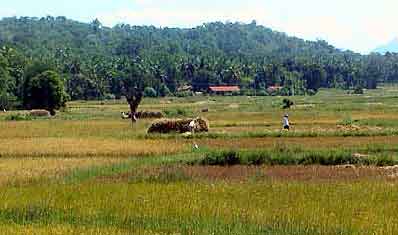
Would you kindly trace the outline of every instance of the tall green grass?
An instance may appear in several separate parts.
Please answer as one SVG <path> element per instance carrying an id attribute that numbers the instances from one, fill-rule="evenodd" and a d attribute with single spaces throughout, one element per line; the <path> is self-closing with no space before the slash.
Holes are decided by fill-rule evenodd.
<path id="1" fill-rule="evenodd" d="M 300 148 L 274 148 L 276 149 L 254 150 L 225 150 L 211 151 L 207 153 L 200 159 L 190 162 L 191 164 L 210 165 L 219 165 L 223 166 L 232 165 L 336 165 L 349 164 L 370 165 L 381 166 L 394 165 L 398 164 L 398 158 L 385 153 L 369 156 L 357 156 L 355 151 L 345 149 L 329 150 L 325 149 L 315 150 L 304 150 Z"/>
<path id="2" fill-rule="evenodd" d="M 267 234 L 323 235 L 346 234 L 354 235 L 373 234 L 396 234 L 398 227 L 395 222 L 398 218 L 395 212 L 395 201 L 387 199 L 398 197 L 398 190 L 386 183 L 374 182 L 342 183 L 336 184 L 315 184 L 277 182 L 257 183 L 213 183 L 209 184 L 186 182 L 158 183 L 113 183 L 89 182 L 77 185 L 47 185 L 19 188 L 1 188 L 2 202 L 0 206 L 0 224 L 19 225 L 28 227 L 32 225 L 41 226 L 61 225 L 96 229 L 98 235 L 106 235 L 105 228 L 112 227 L 125 230 L 127 234 L 204 234 L 219 234 L 223 235 L 240 234 L 262 235 Z"/>

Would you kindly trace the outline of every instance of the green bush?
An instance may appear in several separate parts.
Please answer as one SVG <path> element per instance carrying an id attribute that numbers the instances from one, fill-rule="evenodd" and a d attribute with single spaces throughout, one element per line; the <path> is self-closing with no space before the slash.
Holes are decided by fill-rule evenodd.
<path id="1" fill-rule="evenodd" d="M 293 107 L 294 103 L 294 102 L 289 99 L 285 98 L 282 102 L 283 104 L 282 108 L 285 109 L 290 109 L 292 105 Z"/>

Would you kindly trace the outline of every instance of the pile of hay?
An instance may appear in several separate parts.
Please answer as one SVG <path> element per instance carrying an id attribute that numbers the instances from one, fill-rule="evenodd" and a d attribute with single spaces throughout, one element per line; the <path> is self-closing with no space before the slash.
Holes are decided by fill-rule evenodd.
<path id="1" fill-rule="evenodd" d="M 51 117 L 51 115 L 49 111 L 45 110 L 31 110 L 29 113 L 30 116 L 35 117 Z"/>
<path id="2" fill-rule="evenodd" d="M 158 118 L 162 118 L 164 117 L 163 113 L 159 112 L 145 111 L 141 111 L 136 113 L 136 117 L 139 119 L 145 119 Z"/>
<path id="3" fill-rule="evenodd" d="M 183 133 L 190 132 L 191 130 L 189 126 L 190 122 L 194 120 L 196 125 L 195 126 L 194 131 L 195 133 L 200 132 L 208 132 L 209 130 L 208 120 L 201 118 L 196 118 L 194 119 L 162 119 L 154 122 L 148 130 L 148 133 L 173 133 L 171 132 Z"/>
<path id="4" fill-rule="evenodd" d="M 135 118 L 140 119 L 145 119 L 162 118 L 164 117 L 163 113 L 159 112 L 144 111 L 140 111 L 135 114 Z M 121 112 L 121 118 L 124 119 L 131 119 L 131 113 L 129 112 Z"/>

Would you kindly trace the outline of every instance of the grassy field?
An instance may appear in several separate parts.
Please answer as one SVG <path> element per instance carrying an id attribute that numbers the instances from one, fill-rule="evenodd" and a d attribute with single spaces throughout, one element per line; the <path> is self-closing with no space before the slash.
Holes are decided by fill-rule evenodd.
<path id="1" fill-rule="evenodd" d="M 398 87 L 385 87 L 359 95 L 349 95 L 339 90 L 324 90 L 315 96 L 293 97 L 295 104 L 290 110 L 281 110 L 283 97 L 204 97 L 145 99 L 140 109 L 151 111 L 163 111 L 169 118 L 202 116 L 209 120 L 210 132 L 187 138 L 179 134 L 149 135 L 145 132 L 154 120 L 141 120 L 133 127 L 129 121 L 120 119 L 120 111 L 127 111 L 128 107 L 124 101 L 69 102 L 67 109 L 53 118 L 19 121 L 8 121 L 9 117 L 23 111 L 0 113 L 0 234 L 87 234 L 110 235 L 142 234 L 147 235 L 223 234 L 316 235 L 333 234 L 381 235 L 398 233 L 398 166 L 398 106 Z M 293 129 L 287 132 L 281 130 L 281 117 L 288 111 Z M 197 150 L 191 148 L 195 142 L 201 147 Z M 210 109 L 205 114 L 200 111 L 205 108 Z"/>

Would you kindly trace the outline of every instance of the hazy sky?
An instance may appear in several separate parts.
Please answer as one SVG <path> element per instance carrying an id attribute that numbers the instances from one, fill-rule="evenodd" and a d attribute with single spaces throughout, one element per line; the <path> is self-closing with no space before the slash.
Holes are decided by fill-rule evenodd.
<path id="1" fill-rule="evenodd" d="M 250 22 L 254 19 L 259 23 L 273 29 L 306 39 L 324 39 L 339 48 L 349 49 L 359 52 L 365 53 L 389 41 L 398 36 L 398 0 L 392 0 L 246 0 L 134 0 L 2 0 L 0 11 L 0 17 L 9 16 L 43 16 L 50 15 L 57 16 L 62 15 L 73 19 L 88 22 L 97 17 L 104 25 L 111 26 L 118 23 L 128 23 L 134 25 L 144 25 L 190 27 L 199 25 L 205 22 L 220 21 L 233 21 Z"/>

